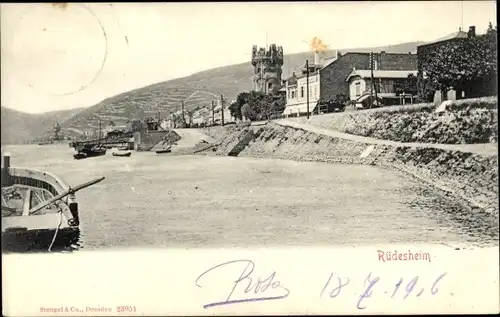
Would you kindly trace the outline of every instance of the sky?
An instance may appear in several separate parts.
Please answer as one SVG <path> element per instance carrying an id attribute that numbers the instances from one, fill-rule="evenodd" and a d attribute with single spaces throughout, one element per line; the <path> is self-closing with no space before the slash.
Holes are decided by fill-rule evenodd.
<path id="1" fill-rule="evenodd" d="M 466 32 L 470 25 L 476 25 L 476 33 L 484 33 L 490 21 L 496 25 L 496 2 L 492 1 L 424 1 L 351 2 L 229 3 L 114 3 L 70 4 L 61 7 L 48 4 L 1 4 L 1 106 L 29 113 L 35 113 L 91 106 L 108 97 L 134 89 L 216 67 L 246 62 L 250 63 L 252 45 L 264 46 L 273 43 L 282 46 L 286 55 L 310 50 L 308 43 L 316 36 L 333 49 L 380 46 L 416 41 L 431 41 L 458 30 L 461 25 Z"/>

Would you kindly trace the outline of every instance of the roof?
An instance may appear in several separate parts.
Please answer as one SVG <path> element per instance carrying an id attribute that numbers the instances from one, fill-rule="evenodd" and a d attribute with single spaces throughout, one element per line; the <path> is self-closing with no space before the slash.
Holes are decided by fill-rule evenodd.
<path id="1" fill-rule="evenodd" d="M 333 57 L 328 59 L 323 60 L 323 62 L 321 64 L 321 69 L 324 69 L 325 68 L 334 62 L 338 59 L 337 57 Z"/>
<path id="2" fill-rule="evenodd" d="M 456 32 L 454 32 L 443 37 L 437 39 L 433 41 L 419 45 L 420 46 L 424 46 L 446 41 L 454 39 L 464 38 L 468 38 L 468 33 L 460 30 Z"/>
<path id="3" fill-rule="evenodd" d="M 374 70 L 373 73 L 374 78 L 407 78 L 409 74 L 417 75 L 417 70 Z M 355 76 L 359 76 L 363 78 L 367 78 L 371 77 L 371 70 L 353 70 L 349 76 L 347 77 L 346 81 L 349 81 L 350 78 Z"/>

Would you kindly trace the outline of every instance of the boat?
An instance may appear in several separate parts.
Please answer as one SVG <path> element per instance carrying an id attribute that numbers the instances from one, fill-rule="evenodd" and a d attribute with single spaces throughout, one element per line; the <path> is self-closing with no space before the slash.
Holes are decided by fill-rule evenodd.
<path id="1" fill-rule="evenodd" d="M 75 159 L 81 159 L 105 155 L 107 150 L 105 147 L 97 146 L 95 146 L 91 148 L 84 148 L 82 149 L 76 154 L 74 156 Z"/>
<path id="2" fill-rule="evenodd" d="M 126 151 L 130 150 L 129 146 L 124 146 L 116 148 L 120 151 Z"/>
<path id="3" fill-rule="evenodd" d="M 40 146 L 45 145 L 49 145 L 54 143 L 55 142 L 48 140 L 44 140 L 46 141 L 42 141 L 37 144 Z"/>
<path id="4" fill-rule="evenodd" d="M 80 152 L 78 153 L 73 155 L 75 159 L 82 159 L 87 158 L 87 155 L 84 153 Z"/>
<path id="5" fill-rule="evenodd" d="M 1 200 L 2 218 L 2 252 L 7 253 L 16 252 L 44 252 L 73 251 L 79 248 L 80 232 L 80 217 L 75 194 L 78 191 L 102 181 L 104 177 L 93 180 L 74 187 L 69 186 L 65 181 L 50 173 L 24 168 L 10 168 L 10 156 L 5 155 L 3 160 L 2 175 L 2 196 Z"/>
<path id="6" fill-rule="evenodd" d="M 167 148 L 154 151 L 157 153 L 155 154 L 159 154 L 170 153 L 171 151 L 171 147 L 169 147 Z"/>
<path id="7" fill-rule="evenodd" d="M 118 153 L 114 152 L 113 151 L 112 156 L 125 157 L 129 157 L 131 156 L 131 152 L 122 153 Z"/>

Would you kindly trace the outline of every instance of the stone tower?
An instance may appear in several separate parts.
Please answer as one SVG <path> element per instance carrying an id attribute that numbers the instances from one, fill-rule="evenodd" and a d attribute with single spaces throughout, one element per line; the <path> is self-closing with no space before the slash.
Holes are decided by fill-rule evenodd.
<path id="1" fill-rule="evenodd" d="M 58 140 L 60 139 L 60 135 L 59 134 L 61 130 L 61 128 L 58 122 L 57 121 L 53 128 L 54 136 L 54 140 Z"/>
<path id="2" fill-rule="evenodd" d="M 270 94 L 273 90 L 281 88 L 281 80 L 283 61 L 283 47 L 277 47 L 276 44 L 271 44 L 269 48 L 270 49 L 262 48 L 257 49 L 256 45 L 253 46 L 252 53 L 252 64 L 254 68 L 253 83 L 253 90 L 267 94 Z"/>

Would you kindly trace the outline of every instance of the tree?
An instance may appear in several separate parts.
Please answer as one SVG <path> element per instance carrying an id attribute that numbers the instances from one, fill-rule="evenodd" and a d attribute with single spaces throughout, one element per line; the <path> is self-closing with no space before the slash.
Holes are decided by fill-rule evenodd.
<path id="1" fill-rule="evenodd" d="M 442 43 L 438 43 L 425 49 L 419 56 L 421 67 L 420 72 L 425 73 L 430 83 L 424 83 L 436 89 L 439 89 L 445 93 L 450 88 L 460 91 L 467 91 L 471 94 L 479 94 L 488 93 L 487 90 L 492 90 L 491 79 L 496 78 L 497 60 L 497 46 L 496 42 L 497 36 L 497 30 L 490 25 L 486 34 L 477 36 L 470 38 L 456 39 Z M 421 75 L 420 81 L 426 80 Z M 420 95 L 425 95 L 421 89 Z"/>
<path id="2" fill-rule="evenodd" d="M 255 114 L 253 110 L 250 106 L 249 104 L 244 104 L 242 108 L 241 107 L 241 112 L 242 116 L 246 118 L 247 119 L 252 121 L 256 119 L 256 118 Z"/>
<path id="3" fill-rule="evenodd" d="M 242 120 L 242 113 L 241 109 L 249 100 L 251 94 L 248 92 L 243 92 L 238 94 L 236 101 L 232 104 L 228 108 L 231 114 L 231 116 L 236 117 L 234 118 Z"/>

